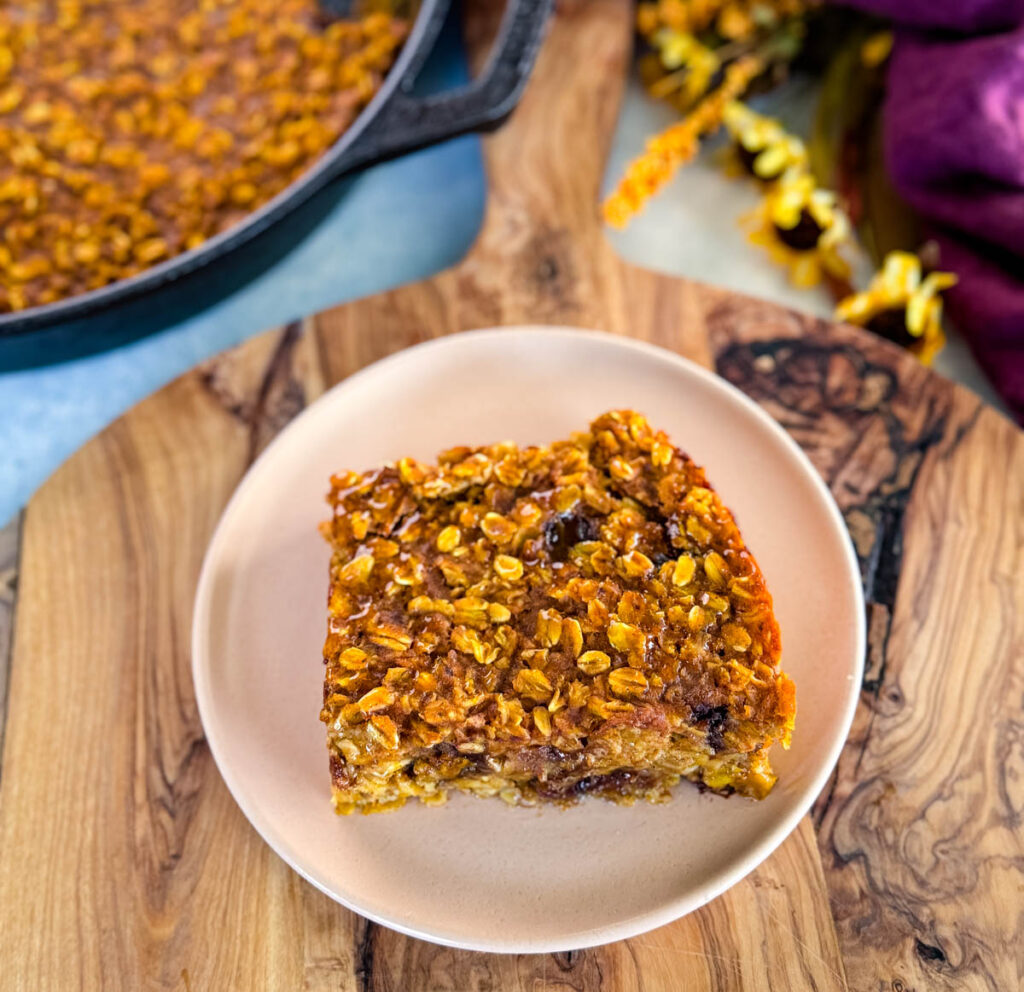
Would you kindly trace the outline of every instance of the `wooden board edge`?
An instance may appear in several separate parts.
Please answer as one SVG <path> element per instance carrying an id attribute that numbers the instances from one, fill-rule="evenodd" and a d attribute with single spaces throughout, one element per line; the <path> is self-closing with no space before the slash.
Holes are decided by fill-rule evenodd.
<path id="1" fill-rule="evenodd" d="M 8 707 L 9 673 L 13 652 L 18 572 L 21 548 L 21 540 L 24 511 L 19 511 L 0 531 L 0 780 L 2 780 L 4 745 L 4 736 Z"/>

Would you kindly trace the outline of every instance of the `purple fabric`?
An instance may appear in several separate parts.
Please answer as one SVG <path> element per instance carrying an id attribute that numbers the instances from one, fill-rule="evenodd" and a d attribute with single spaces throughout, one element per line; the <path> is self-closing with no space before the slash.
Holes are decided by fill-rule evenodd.
<path id="1" fill-rule="evenodd" d="M 1024 288 L 1021 281 L 1022 266 L 1018 266 L 1018 276 L 1014 277 L 1008 269 L 986 259 L 983 255 L 969 249 L 958 239 L 936 230 L 934 239 L 939 243 L 941 268 L 959 273 L 961 283 L 946 293 L 947 310 L 955 325 L 966 330 L 982 367 L 1002 395 L 1020 423 L 1024 424 Z"/>
<path id="2" fill-rule="evenodd" d="M 937 40 L 913 34 L 901 35 L 891 60 L 885 122 L 887 167 L 898 190 L 922 215 L 1013 251 L 1024 250 L 1024 26 L 1010 33 L 956 41 Z"/>
<path id="3" fill-rule="evenodd" d="M 884 128 L 887 168 L 900 195 L 936 228 L 942 249 L 942 267 L 958 273 L 961 282 L 946 294 L 949 311 L 998 389 L 1024 424 L 1024 64 L 1024 0 L 851 0 L 852 5 L 919 27 L 977 29 L 1011 25 L 1001 33 L 959 37 L 905 27 L 898 30 L 888 73 Z"/>
<path id="4" fill-rule="evenodd" d="M 885 17 L 899 24 L 934 29 L 951 30 L 968 33 L 976 33 L 1007 28 L 1024 21 L 1024 0 L 841 0 L 845 5 L 854 6 L 864 11 Z"/>

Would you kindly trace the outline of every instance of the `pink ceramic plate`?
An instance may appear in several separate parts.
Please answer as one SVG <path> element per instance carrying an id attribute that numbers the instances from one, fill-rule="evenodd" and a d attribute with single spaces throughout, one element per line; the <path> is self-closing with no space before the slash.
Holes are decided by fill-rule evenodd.
<path id="1" fill-rule="evenodd" d="M 418 937 L 471 949 L 511 952 L 561 951 L 621 939 L 668 922 L 714 898 L 765 859 L 798 823 L 828 778 L 849 730 L 861 679 L 865 635 L 858 567 L 841 515 L 816 472 L 794 442 L 752 402 L 713 374 L 667 351 L 608 335 L 556 328 L 517 328 L 460 334 L 403 351 L 341 382 L 296 419 L 253 465 L 227 507 L 209 548 L 197 592 L 193 637 L 195 689 L 205 730 L 220 771 L 247 818 L 281 857 L 322 891 L 369 918 Z M 332 811 L 320 704 L 328 550 L 315 528 L 326 515 L 324 496 L 332 470 L 368 467 L 409 454 L 426 459 L 455 444 L 510 440 L 535 444 L 565 437 L 608 408 L 637 408 L 701 464 L 735 516 L 768 581 L 782 632 L 784 666 L 796 681 L 798 710 L 792 750 L 773 754 L 780 782 L 767 800 L 722 799 L 682 783 L 670 804 L 620 807 L 593 798 L 567 810 L 510 808 L 502 803 L 459 796 L 438 809 L 411 804 L 393 813 L 338 818 Z"/>

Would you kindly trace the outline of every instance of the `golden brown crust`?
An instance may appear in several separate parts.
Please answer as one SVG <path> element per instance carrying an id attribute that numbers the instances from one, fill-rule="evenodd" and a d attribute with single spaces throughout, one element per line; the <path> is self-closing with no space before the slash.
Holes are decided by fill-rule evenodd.
<path id="1" fill-rule="evenodd" d="M 327 725 L 336 803 L 340 809 L 388 807 L 412 796 L 439 801 L 450 786 L 521 802 L 598 791 L 620 799 L 659 798 L 682 775 L 715 789 L 764 796 L 774 781 L 766 753 L 775 740 L 788 746 L 794 711 L 793 683 L 779 670 L 780 636 L 765 583 L 730 514 L 696 465 L 635 412 L 603 414 L 586 432 L 547 447 L 518 448 L 510 443 L 445 451 L 433 467 L 407 459 L 374 471 L 334 476 L 329 500 L 335 515 L 322 529 L 333 547 L 323 717 Z"/>

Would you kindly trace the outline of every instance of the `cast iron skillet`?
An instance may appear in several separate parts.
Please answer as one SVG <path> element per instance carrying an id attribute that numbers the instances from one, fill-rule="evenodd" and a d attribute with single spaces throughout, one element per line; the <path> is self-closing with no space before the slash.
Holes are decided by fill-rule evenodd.
<path id="1" fill-rule="evenodd" d="M 422 0 L 411 33 L 380 90 L 351 126 L 328 151 L 295 182 L 236 225 L 206 241 L 202 245 L 123 280 L 54 303 L 0 315 L 0 337 L 10 337 L 100 312 L 126 300 L 149 294 L 200 269 L 256 237 L 334 179 L 351 172 L 468 132 L 492 129 L 502 123 L 514 109 L 528 78 L 553 0 L 510 0 L 489 61 L 478 79 L 457 90 L 429 97 L 412 96 L 412 87 L 439 34 L 452 0 Z"/>

